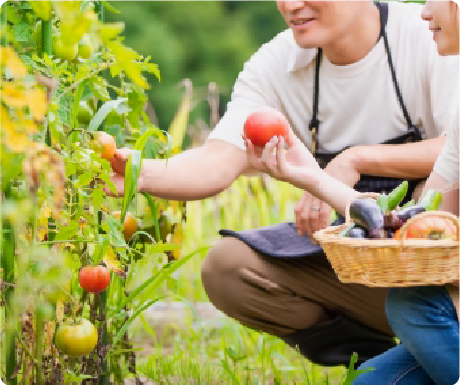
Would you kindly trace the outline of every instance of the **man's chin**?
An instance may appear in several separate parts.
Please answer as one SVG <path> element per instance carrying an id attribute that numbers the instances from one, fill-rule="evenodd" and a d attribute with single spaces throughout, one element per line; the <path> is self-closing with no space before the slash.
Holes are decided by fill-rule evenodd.
<path id="1" fill-rule="evenodd" d="M 310 36 L 307 37 L 306 34 L 296 33 L 294 33 L 294 38 L 297 44 L 300 48 L 308 49 L 321 47 L 322 45 L 320 39 L 317 39 Z"/>
<path id="2" fill-rule="evenodd" d="M 300 48 L 307 49 L 312 49 L 321 47 L 321 44 L 318 42 L 311 42 L 309 41 L 305 42 L 300 39 L 295 41 Z"/>

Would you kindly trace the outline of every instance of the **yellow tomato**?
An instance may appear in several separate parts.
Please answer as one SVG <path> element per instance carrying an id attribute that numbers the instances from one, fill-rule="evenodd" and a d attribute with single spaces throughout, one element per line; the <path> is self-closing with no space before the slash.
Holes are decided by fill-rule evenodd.
<path id="1" fill-rule="evenodd" d="M 60 325 L 55 337 L 55 343 L 58 349 L 63 353 L 71 357 L 77 357 L 89 354 L 94 349 L 97 344 L 98 338 L 97 328 L 87 319 L 81 319 L 74 323 L 70 322 Z"/>

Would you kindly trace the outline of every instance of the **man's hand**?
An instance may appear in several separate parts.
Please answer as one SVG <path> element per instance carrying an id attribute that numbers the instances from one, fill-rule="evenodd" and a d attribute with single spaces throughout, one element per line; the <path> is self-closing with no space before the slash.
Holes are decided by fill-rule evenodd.
<path id="1" fill-rule="evenodd" d="M 312 243 L 316 244 L 312 236 L 317 231 L 323 229 L 329 225 L 331 209 L 329 205 L 315 197 L 308 192 L 305 192 L 302 198 L 295 207 L 295 221 L 298 235 L 302 237 L 306 232 L 312 241 Z M 355 158 L 352 147 L 342 152 L 329 163 L 324 171 L 334 178 L 352 187 L 359 181 L 360 177 L 355 165 Z"/>
<path id="2" fill-rule="evenodd" d="M 117 191 L 117 195 L 112 192 L 107 186 L 104 189 L 107 195 L 111 196 L 122 197 L 124 194 L 124 180 L 126 164 L 132 151 L 132 150 L 124 148 L 120 149 L 117 149 L 114 156 L 110 162 L 114 173 L 111 177 L 111 181 L 113 182 L 115 186 Z"/>

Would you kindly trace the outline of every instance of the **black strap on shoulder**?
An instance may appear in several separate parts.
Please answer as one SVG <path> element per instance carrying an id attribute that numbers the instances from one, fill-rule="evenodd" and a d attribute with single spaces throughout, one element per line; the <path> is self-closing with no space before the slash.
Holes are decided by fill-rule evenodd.
<path id="1" fill-rule="evenodd" d="M 380 12 L 381 28 L 381 35 L 383 31 L 383 37 L 386 51 L 391 74 L 397 97 L 406 121 L 409 130 L 413 130 L 415 135 L 417 139 L 421 139 L 421 135 L 419 129 L 413 125 L 404 103 L 400 89 L 398 84 L 390 50 L 387 36 L 385 27 L 387 22 L 388 16 L 388 4 L 384 2 L 376 2 L 376 6 L 378 7 Z"/>
<path id="2" fill-rule="evenodd" d="M 315 79 L 314 87 L 313 110 L 313 114 L 309 124 L 309 130 L 311 131 L 314 127 L 317 128 L 319 124 L 319 120 L 317 118 L 318 107 L 319 85 L 319 74 L 320 64 L 322 56 L 322 48 L 318 48 L 318 51 L 316 56 Z"/>
<path id="3" fill-rule="evenodd" d="M 391 74 L 397 97 L 409 129 L 413 133 L 417 140 L 421 140 L 422 138 L 419 129 L 413 125 L 404 103 L 396 77 L 386 32 L 386 28 L 388 17 L 388 4 L 384 2 L 380 2 L 376 1 L 375 3 L 379 10 L 380 14 L 380 23 L 381 27 L 379 37 L 383 37 Z M 319 72 L 322 53 L 322 49 L 318 47 L 318 51 L 316 57 L 315 80 L 313 100 L 313 113 L 309 125 L 310 132 L 314 127 L 317 132 L 320 123 L 317 118 L 318 108 L 319 84 Z"/>

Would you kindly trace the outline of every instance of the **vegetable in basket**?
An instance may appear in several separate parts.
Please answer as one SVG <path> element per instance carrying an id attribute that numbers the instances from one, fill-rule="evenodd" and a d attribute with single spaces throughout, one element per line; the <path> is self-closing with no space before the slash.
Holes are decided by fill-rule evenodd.
<path id="1" fill-rule="evenodd" d="M 442 196 L 441 192 L 433 189 L 429 189 L 420 199 L 417 205 L 424 207 L 427 211 L 432 210 L 437 210 L 440 205 L 442 202 Z"/>
<path id="2" fill-rule="evenodd" d="M 368 199 L 358 198 L 353 201 L 350 205 L 349 213 L 351 220 L 352 218 L 356 224 L 363 226 L 367 230 L 369 234 L 369 238 L 384 238 L 384 216 L 381 210 L 379 205 L 373 199 Z"/>
<path id="3" fill-rule="evenodd" d="M 450 239 L 455 237 L 456 233 L 456 228 L 453 224 L 452 221 L 446 218 L 438 217 L 424 217 L 417 220 L 409 226 L 406 232 L 405 236 L 406 238 L 425 239 L 435 240 L 440 239 Z M 399 230 L 395 235 L 395 237 L 399 238 Z"/>

